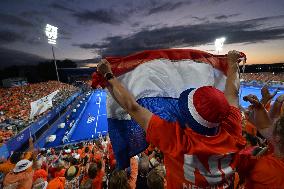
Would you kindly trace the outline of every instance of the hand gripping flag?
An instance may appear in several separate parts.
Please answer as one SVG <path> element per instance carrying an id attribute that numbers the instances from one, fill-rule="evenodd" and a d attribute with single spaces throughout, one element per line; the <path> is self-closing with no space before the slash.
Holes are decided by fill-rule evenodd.
<path id="1" fill-rule="evenodd" d="M 181 93 L 187 89 L 192 88 L 197 88 L 203 86 L 213 86 L 223 91 L 225 87 L 226 74 L 227 70 L 227 55 L 214 55 L 203 51 L 188 49 L 166 49 L 164 50 L 149 50 L 141 52 L 124 57 L 106 57 L 111 66 L 113 73 L 134 96 L 139 104 L 148 109 L 152 112 L 169 121 L 182 121 L 178 105 L 178 99 Z M 115 101 L 108 93 L 107 108 L 109 133 L 115 155 L 117 162 L 117 167 L 121 169 L 129 166 L 129 158 L 143 151 L 148 147 L 145 138 L 145 133 L 139 126 Z M 98 86 L 105 86 L 106 82 L 100 74 L 94 72 L 92 85 L 94 88 Z"/>

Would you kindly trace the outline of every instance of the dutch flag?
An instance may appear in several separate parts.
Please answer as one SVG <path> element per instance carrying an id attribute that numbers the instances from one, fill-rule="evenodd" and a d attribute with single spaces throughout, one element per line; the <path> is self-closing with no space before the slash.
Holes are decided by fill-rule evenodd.
<path id="1" fill-rule="evenodd" d="M 141 52 L 124 57 L 108 57 L 106 58 L 111 65 L 113 73 L 134 96 L 139 104 L 166 120 L 171 121 L 179 120 L 178 98 L 183 91 L 190 88 L 197 88 L 203 86 L 213 86 L 223 91 L 225 87 L 227 64 L 226 55 L 214 55 L 203 51 L 188 49 L 167 49 L 163 50 L 149 50 Z M 145 132 L 139 126 L 115 101 L 108 93 L 107 104 L 108 126 L 111 141 L 117 162 L 118 169 L 129 167 L 129 158 L 145 150 L 148 145 L 145 139 Z M 93 87 L 104 84 L 104 81 L 98 73 L 93 73 Z"/>

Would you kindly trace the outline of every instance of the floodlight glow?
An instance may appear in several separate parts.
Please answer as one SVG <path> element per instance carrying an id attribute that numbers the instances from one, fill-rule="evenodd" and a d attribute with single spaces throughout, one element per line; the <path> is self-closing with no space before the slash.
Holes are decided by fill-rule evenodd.
<path id="1" fill-rule="evenodd" d="M 227 38 L 223 37 L 221 38 L 217 38 L 215 41 L 215 45 L 216 51 L 219 51 L 217 52 L 222 51 L 222 48 L 226 39 Z"/>
<path id="2" fill-rule="evenodd" d="M 47 24 L 45 29 L 45 33 L 48 39 L 48 43 L 51 44 L 55 45 L 56 43 L 57 36 L 57 32 L 58 28 L 49 24 Z"/>

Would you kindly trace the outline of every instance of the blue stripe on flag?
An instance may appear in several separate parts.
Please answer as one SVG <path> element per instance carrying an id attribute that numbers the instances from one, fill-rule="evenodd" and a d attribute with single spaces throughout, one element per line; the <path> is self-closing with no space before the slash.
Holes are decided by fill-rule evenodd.
<path id="1" fill-rule="evenodd" d="M 146 149 L 148 145 L 145 139 L 146 135 L 142 128 L 133 120 L 120 120 L 108 118 L 108 122 L 109 126 L 108 128 L 110 138 L 112 143 L 115 156 L 117 162 L 117 166 L 119 169 L 123 169 L 129 166 L 129 158 L 140 153 Z M 137 100 L 139 104 L 148 109 L 155 114 L 168 121 L 173 122 L 179 119 L 178 99 L 158 97 L 148 97 Z"/>

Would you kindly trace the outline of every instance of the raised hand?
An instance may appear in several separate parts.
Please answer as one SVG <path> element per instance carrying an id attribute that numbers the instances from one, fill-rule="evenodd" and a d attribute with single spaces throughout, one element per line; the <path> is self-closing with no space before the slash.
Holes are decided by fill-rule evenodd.
<path id="1" fill-rule="evenodd" d="M 249 94 L 249 95 L 243 97 L 243 100 L 247 102 L 250 102 L 254 108 L 262 108 L 262 105 L 256 95 Z"/>
<path id="2" fill-rule="evenodd" d="M 228 65 L 231 67 L 237 68 L 238 67 L 238 63 L 240 58 L 241 57 L 240 52 L 239 52 L 235 50 L 231 51 L 229 51 L 227 57 L 228 61 Z"/>
<path id="3" fill-rule="evenodd" d="M 278 91 L 279 93 L 279 89 L 275 90 L 271 95 L 268 89 L 268 86 L 266 85 L 264 85 L 261 90 L 262 100 L 261 98 L 261 102 L 265 107 L 266 105 L 270 100 L 274 98 L 277 93 Z"/>
<path id="4" fill-rule="evenodd" d="M 110 73 L 112 73 L 110 64 L 107 60 L 103 59 L 102 59 L 98 65 L 97 68 L 97 72 L 101 74 L 103 76 L 105 76 L 105 74 Z"/>
<path id="5" fill-rule="evenodd" d="M 243 97 L 244 101 L 247 101 L 251 103 L 251 104 L 249 107 L 247 112 L 245 112 L 249 121 L 255 125 L 258 129 L 259 130 L 265 129 L 271 127 L 272 123 L 271 119 L 269 115 L 264 106 L 263 106 L 255 95 L 250 94 L 250 95 Z"/>
<path id="6" fill-rule="evenodd" d="M 271 107 L 269 111 L 269 115 L 272 121 L 274 122 L 279 119 L 279 118 L 281 114 L 281 108 L 283 104 L 284 100 L 284 95 L 281 95 L 277 97 L 275 101 Z"/>

